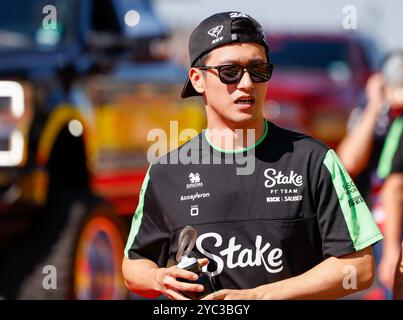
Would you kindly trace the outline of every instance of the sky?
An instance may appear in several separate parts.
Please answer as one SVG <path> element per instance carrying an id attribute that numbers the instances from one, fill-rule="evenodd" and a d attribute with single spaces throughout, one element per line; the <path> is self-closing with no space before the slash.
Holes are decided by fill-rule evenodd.
<path id="1" fill-rule="evenodd" d="M 343 32 L 345 22 L 350 28 L 347 32 L 360 32 L 372 38 L 378 45 L 382 53 L 394 49 L 403 48 L 403 1 L 399 0 L 313 0 L 282 0 L 278 1 L 268 0 L 214 0 L 153 0 L 154 7 L 158 15 L 174 30 L 192 30 L 201 20 L 214 13 L 224 11 L 241 11 L 251 15 L 259 21 L 267 32 L 286 31 Z M 356 16 L 355 25 L 351 23 L 352 16 Z"/>

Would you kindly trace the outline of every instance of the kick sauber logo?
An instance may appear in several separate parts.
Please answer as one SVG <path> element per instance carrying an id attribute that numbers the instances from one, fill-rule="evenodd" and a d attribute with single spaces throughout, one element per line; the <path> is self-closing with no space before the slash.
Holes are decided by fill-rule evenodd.
<path id="1" fill-rule="evenodd" d="M 199 173 L 192 173 L 192 171 L 189 175 L 189 179 L 190 183 L 186 184 L 186 188 L 189 189 L 197 188 L 199 187 L 203 187 L 203 183 L 201 182 L 200 175 Z"/>
<path id="2" fill-rule="evenodd" d="M 266 179 L 264 183 L 264 186 L 269 189 L 269 196 L 266 197 L 266 203 L 281 202 L 290 202 L 301 201 L 303 198 L 302 191 L 299 187 L 303 186 L 303 177 L 297 173 L 291 170 L 288 175 L 282 173 L 282 171 L 278 171 L 272 168 L 269 168 L 264 171 L 264 175 Z"/>

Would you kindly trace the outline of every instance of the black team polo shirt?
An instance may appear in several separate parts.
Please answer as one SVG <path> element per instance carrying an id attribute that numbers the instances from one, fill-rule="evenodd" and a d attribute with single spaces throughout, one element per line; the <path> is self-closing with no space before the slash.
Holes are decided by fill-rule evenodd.
<path id="1" fill-rule="evenodd" d="M 187 164 L 169 164 L 169 152 L 160 163 L 151 165 L 144 180 L 124 255 L 130 259 L 150 259 L 161 267 L 171 264 L 177 252 L 179 232 L 187 225 L 194 226 L 198 235 L 196 244 L 191 255 L 198 258 L 207 257 L 209 261 L 207 270 L 217 289 L 247 289 L 300 275 L 330 256 L 338 257 L 359 251 L 381 240 L 382 236 L 376 225 L 364 200 L 333 150 L 309 136 L 283 129 L 266 120 L 265 134 L 253 147 L 240 151 L 246 157 L 253 157 L 255 167 L 252 174 L 246 175 L 237 174 L 238 163 L 229 163 L 213 164 L 213 160 L 223 160 L 228 154 L 212 145 L 208 140 L 204 131 L 180 147 L 198 151 L 199 163 Z"/>

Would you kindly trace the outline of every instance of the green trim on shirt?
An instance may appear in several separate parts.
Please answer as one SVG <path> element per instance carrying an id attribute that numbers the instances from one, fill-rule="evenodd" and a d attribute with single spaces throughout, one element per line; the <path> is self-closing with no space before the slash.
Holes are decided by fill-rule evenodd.
<path id="1" fill-rule="evenodd" d="M 149 173 L 151 168 L 151 164 L 148 169 L 141 188 L 138 205 L 132 220 L 131 228 L 128 239 L 125 249 L 124 253 L 127 258 L 128 256 L 128 252 L 133 243 L 136 236 L 137 236 L 142 220 L 143 216 L 144 204 L 144 200 L 145 194 L 148 184 L 150 178 Z"/>
<path id="2" fill-rule="evenodd" d="M 361 250 L 378 241 L 383 239 L 382 235 L 379 230 L 367 206 L 351 178 L 350 177 L 336 154 L 333 150 L 329 150 L 326 155 L 323 162 L 327 168 L 331 176 L 333 185 L 336 191 L 338 198 L 340 207 L 347 225 L 349 233 L 355 249 L 357 251 Z"/>

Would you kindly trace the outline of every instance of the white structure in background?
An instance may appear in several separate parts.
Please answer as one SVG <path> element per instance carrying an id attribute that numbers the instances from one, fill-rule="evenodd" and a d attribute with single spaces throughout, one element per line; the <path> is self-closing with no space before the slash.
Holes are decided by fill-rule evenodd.
<path id="1" fill-rule="evenodd" d="M 224 0 L 212 2 L 208 0 L 197 0 L 193 1 L 181 0 L 153 0 L 154 6 L 157 13 L 168 25 L 183 36 L 183 30 L 191 31 L 201 20 L 214 13 L 222 11 L 240 11 L 250 14 L 262 24 L 266 31 L 285 31 L 294 32 L 303 31 L 340 32 L 345 31 L 343 27 L 343 20 L 345 16 L 342 9 L 349 5 L 357 8 L 358 28 L 350 32 L 362 32 L 372 37 L 385 52 L 395 48 L 403 48 L 403 38 L 399 35 L 403 27 L 403 20 L 401 16 L 403 9 L 403 1 L 397 0 L 380 1 L 376 0 L 342 0 L 332 1 L 310 0 L 299 1 L 295 0 L 270 1 L 252 0 L 247 1 L 235 0 Z"/>
<path id="2" fill-rule="evenodd" d="M 24 94 L 23 87 L 18 82 L 10 81 L 0 81 L 0 97 L 3 101 L 0 106 L 0 139 L 4 142 L 8 144 L 8 150 L 0 150 L 0 166 L 18 166 L 22 160 L 24 145 L 24 138 L 22 132 L 17 128 L 18 120 L 24 115 Z"/>

